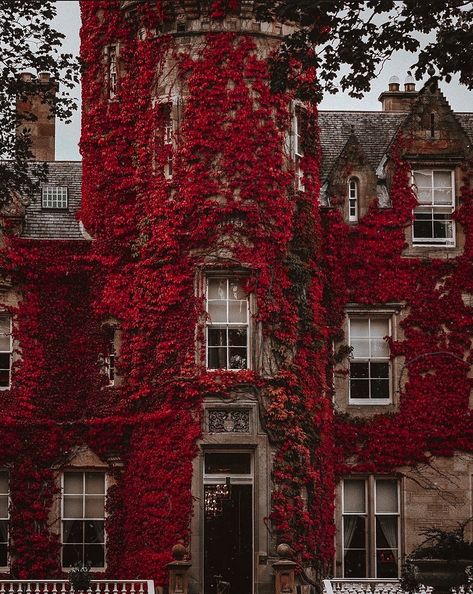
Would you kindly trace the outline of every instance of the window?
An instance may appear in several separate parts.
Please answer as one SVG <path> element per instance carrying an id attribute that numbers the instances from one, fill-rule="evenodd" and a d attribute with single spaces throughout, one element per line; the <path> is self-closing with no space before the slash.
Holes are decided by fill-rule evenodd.
<path id="1" fill-rule="evenodd" d="M 302 127 L 302 120 L 303 112 L 300 106 L 296 106 L 294 117 L 294 158 L 296 181 L 296 188 L 300 191 L 304 191 L 303 178 L 304 174 L 301 165 L 301 161 L 304 155 L 303 148 Z"/>
<path id="2" fill-rule="evenodd" d="M 450 170 L 418 170 L 413 172 L 413 179 L 419 205 L 414 209 L 413 240 L 413 245 L 427 245 L 454 246 L 455 242 L 454 230 L 455 226 L 452 216 L 455 204 L 454 183 L 454 173 Z"/>
<path id="3" fill-rule="evenodd" d="M 60 186 L 47 186 L 42 188 L 42 209 L 68 209 L 68 188 Z"/>
<path id="4" fill-rule="evenodd" d="M 384 338 L 391 335 L 390 318 L 384 317 L 365 317 L 351 316 L 349 320 L 349 343 L 352 348 L 350 364 L 350 374 L 349 378 L 350 402 L 365 404 L 383 404 L 390 401 L 390 378 L 391 374 L 389 346 Z"/>
<path id="5" fill-rule="evenodd" d="M 207 369 L 247 369 L 249 357 L 249 298 L 242 286 L 242 278 L 210 277 L 207 282 Z"/>
<path id="6" fill-rule="evenodd" d="M 9 314 L 2 313 L 0 316 L 0 389 L 10 388 L 11 379 L 11 369 L 12 347 L 12 341 L 11 318 Z"/>
<path id="7" fill-rule="evenodd" d="M 166 179 L 172 179 L 173 175 L 173 159 L 174 137 L 175 131 L 173 113 L 173 103 L 170 101 L 157 102 L 157 118 L 153 135 L 152 156 L 152 170 L 154 175 L 160 170 Z"/>
<path id="8" fill-rule="evenodd" d="M 354 222 L 358 221 L 358 182 L 355 178 L 351 178 L 348 183 L 349 207 L 349 216 L 348 218 L 350 222 Z"/>
<path id="9" fill-rule="evenodd" d="M 109 381 L 109 385 L 113 386 L 115 382 L 115 369 L 116 347 L 116 330 L 115 326 L 109 325 L 104 326 L 105 334 L 105 343 L 106 353 L 104 359 L 104 369 Z"/>
<path id="10" fill-rule="evenodd" d="M 5 471 L 0 471 L 0 567 L 4 568 L 8 566 L 8 535 L 9 507 L 9 486 L 8 473 Z"/>
<path id="11" fill-rule="evenodd" d="M 79 563 L 95 568 L 103 568 L 105 561 L 105 536 L 104 531 L 105 509 L 105 473 L 93 471 L 72 471 L 63 473 L 62 526 L 62 567 L 72 567 Z"/>
<path id="12" fill-rule="evenodd" d="M 342 522 L 343 574 L 344 578 L 398 578 L 400 553 L 399 548 L 399 519 L 400 515 L 399 498 L 399 482 L 395 479 L 370 477 L 366 479 L 351 478 L 343 480 L 342 507 Z"/>
<path id="13" fill-rule="evenodd" d="M 115 98 L 117 92 L 118 86 L 118 78 L 117 55 L 117 47 L 114 45 L 108 47 L 108 72 L 109 98 L 111 99 Z"/>

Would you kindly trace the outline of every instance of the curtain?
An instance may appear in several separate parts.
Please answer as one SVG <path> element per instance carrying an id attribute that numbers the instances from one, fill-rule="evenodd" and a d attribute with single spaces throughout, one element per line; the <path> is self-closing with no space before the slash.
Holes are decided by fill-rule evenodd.
<path id="1" fill-rule="evenodd" d="M 344 548 L 346 549 L 350 548 L 356 528 L 358 517 L 359 516 L 352 515 L 348 516 L 344 516 Z"/>
<path id="2" fill-rule="evenodd" d="M 398 542 L 397 517 L 393 516 L 377 516 L 377 520 L 379 527 L 387 542 L 390 549 L 397 550 L 398 546 Z"/>

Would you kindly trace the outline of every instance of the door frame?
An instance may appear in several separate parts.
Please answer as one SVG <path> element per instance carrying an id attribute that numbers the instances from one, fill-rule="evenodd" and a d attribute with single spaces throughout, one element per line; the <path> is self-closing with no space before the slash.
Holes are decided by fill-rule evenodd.
<path id="1" fill-rule="evenodd" d="M 255 450 L 248 448 L 206 448 L 203 451 L 202 462 L 201 485 L 202 498 L 201 519 L 201 536 L 202 580 L 202 592 L 204 592 L 205 584 L 205 553 L 204 549 L 205 543 L 205 500 L 204 493 L 205 485 L 212 485 L 225 483 L 227 477 L 230 476 L 231 484 L 252 485 L 251 508 L 251 516 L 252 526 L 251 533 L 252 537 L 251 548 L 251 592 L 254 594 L 255 584 L 255 528 L 256 524 L 255 513 Z M 205 474 L 205 455 L 214 453 L 250 454 L 250 474 Z"/>

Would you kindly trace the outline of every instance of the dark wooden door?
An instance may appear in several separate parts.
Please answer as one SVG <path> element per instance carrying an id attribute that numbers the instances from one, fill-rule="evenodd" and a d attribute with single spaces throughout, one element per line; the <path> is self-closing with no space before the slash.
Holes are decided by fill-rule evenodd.
<path id="1" fill-rule="evenodd" d="M 204 519 L 204 564 L 205 594 L 252 594 L 253 554 L 253 524 L 252 485 L 237 485 L 233 484 L 227 497 L 220 501 L 216 510 L 205 510 Z M 216 487 L 213 485 L 205 485 L 205 490 L 207 494 Z M 217 591 L 217 580 L 220 581 L 220 587 Z"/>

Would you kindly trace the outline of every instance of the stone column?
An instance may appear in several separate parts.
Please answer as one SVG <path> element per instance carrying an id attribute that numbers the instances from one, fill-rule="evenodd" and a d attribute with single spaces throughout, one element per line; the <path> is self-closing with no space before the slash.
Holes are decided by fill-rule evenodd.
<path id="1" fill-rule="evenodd" d="M 192 564 L 185 558 L 187 551 L 185 547 L 182 543 L 177 543 L 172 549 L 173 561 L 167 564 L 167 566 L 169 573 L 169 594 L 188 594 L 188 571 Z"/>
<path id="2" fill-rule="evenodd" d="M 295 571 L 297 564 L 290 559 L 292 551 L 288 544 L 279 544 L 276 551 L 280 559 L 273 564 L 273 567 L 275 579 L 275 594 L 295 594 L 296 590 L 295 579 Z"/>

